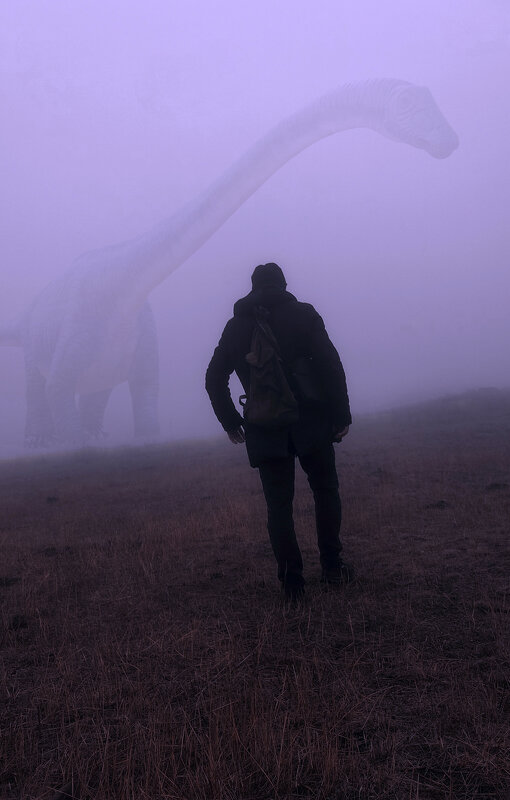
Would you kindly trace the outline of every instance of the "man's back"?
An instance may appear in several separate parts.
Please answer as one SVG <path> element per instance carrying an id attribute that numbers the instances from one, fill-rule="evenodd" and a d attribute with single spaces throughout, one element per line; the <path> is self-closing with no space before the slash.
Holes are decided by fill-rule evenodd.
<path id="1" fill-rule="evenodd" d="M 215 413 L 226 431 L 230 431 L 245 423 L 232 401 L 228 387 L 228 377 L 235 370 L 246 393 L 250 390 L 250 368 L 245 356 L 250 352 L 255 320 L 255 308 L 261 306 L 268 310 L 267 321 L 276 338 L 285 369 L 292 375 L 293 365 L 300 359 L 309 358 L 321 400 L 315 408 L 300 407 L 300 421 L 293 428 L 297 438 L 298 452 L 300 443 L 307 450 L 306 441 L 311 438 L 329 436 L 332 441 L 334 429 L 341 430 L 351 422 L 345 375 L 338 353 L 328 337 L 322 319 L 311 304 L 300 302 L 281 285 L 268 284 L 252 291 L 234 304 L 234 315 L 228 322 L 208 368 L 206 378 L 206 385 Z M 267 432 L 247 428 L 248 439 L 268 439 Z M 281 438 L 281 433 L 274 432 L 272 438 Z M 248 441 L 248 453 L 252 449 Z"/>

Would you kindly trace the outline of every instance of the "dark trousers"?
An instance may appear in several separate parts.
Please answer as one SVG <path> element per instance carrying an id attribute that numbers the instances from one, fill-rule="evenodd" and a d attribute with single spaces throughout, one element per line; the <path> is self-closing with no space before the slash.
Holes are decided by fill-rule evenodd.
<path id="1" fill-rule="evenodd" d="M 282 581 L 287 580 L 298 583 L 302 582 L 303 563 L 294 528 L 293 513 L 294 482 L 295 476 L 295 455 L 289 455 L 288 457 L 269 460 L 258 466 L 267 505 L 268 517 L 267 525 L 271 544 L 278 564 L 278 578 Z M 333 445 L 329 444 L 320 449 L 304 456 L 298 456 L 301 465 L 306 474 L 314 496 L 317 538 L 322 568 L 333 568 L 339 564 L 342 546 L 339 537 L 342 513 Z"/>

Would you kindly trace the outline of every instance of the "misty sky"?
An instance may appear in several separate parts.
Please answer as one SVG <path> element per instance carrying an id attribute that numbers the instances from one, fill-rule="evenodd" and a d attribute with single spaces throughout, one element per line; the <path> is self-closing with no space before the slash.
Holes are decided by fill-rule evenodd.
<path id="1" fill-rule="evenodd" d="M 315 0 L 261 0 L 257 2 L 185 0 L 8 0 L 0 5 L 0 74 L 3 110 L 0 153 L 2 182 L 0 322 L 22 312 L 50 279 L 66 270 L 80 253 L 137 235 L 197 195 L 253 142 L 280 119 L 343 82 L 390 76 L 428 86 L 460 139 L 460 148 L 443 162 L 366 130 L 348 131 L 316 143 L 282 168 L 193 256 L 150 296 L 160 332 L 162 429 L 165 436 L 221 434 L 203 387 L 205 369 L 235 300 L 250 289 L 250 273 L 259 262 L 277 261 L 285 271 L 290 292 L 317 307 L 342 358 L 347 374 L 353 414 L 475 387 L 509 385 L 510 117 L 508 82 L 510 71 L 510 7 L 507 0 L 387 0 Z M 22 351 L 0 347 L 0 452 L 22 443 L 25 405 Z M 131 423 L 126 385 L 116 388 L 106 415 L 106 427 L 114 437 L 130 437 Z"/>

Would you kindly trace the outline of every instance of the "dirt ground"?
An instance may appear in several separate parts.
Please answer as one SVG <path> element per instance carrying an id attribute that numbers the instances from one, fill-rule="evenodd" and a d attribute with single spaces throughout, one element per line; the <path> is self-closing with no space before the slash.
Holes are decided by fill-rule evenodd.
<path id="1" fill-rule="evenodd" d="M 305 561 L 306 597 L 302 604 L 288 605 L 281 596 L 265 526 L 264 504 L 257 473 L 249 468 L 243 447 L 219 440 L 36 456 L 0 464 L 0 798 L 149 800 L 510 800 L 510 393 L 488 390 L 355 421 L 348 438 L 336 450 L 344 507 L 344 557 L 357 569 L 356 583 L 330 590 L 321 586 L 311 496 L 302 473 L 297 479 L 296 526 Z"/>

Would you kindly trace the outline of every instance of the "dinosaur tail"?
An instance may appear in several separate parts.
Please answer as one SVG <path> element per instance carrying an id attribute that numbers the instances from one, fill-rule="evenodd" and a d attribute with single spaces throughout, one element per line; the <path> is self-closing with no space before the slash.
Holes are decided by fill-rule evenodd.
<path id="1" fill-rule="evenodd" d="M 22 346 L 23 322 L 21 319 L 7 324 L 0 325 L 0 346 L 15 346 L 20 347 Z"/>

